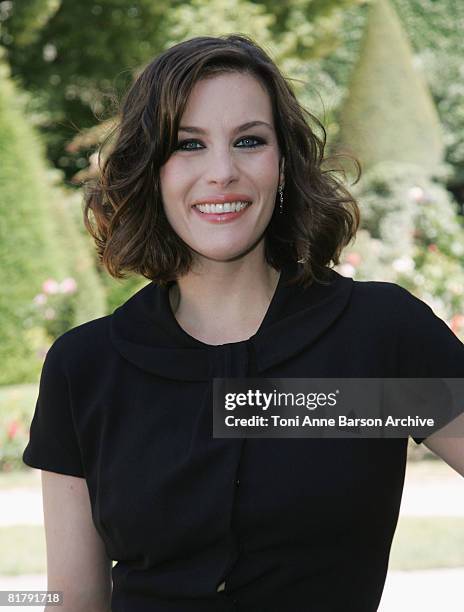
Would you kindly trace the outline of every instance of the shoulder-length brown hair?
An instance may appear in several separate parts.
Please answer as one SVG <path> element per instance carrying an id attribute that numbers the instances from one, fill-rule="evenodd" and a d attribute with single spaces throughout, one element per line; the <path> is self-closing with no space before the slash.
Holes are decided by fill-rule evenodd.
<path id="1" fill-rule="evenodd" d="M 188 272 L 192 263 L 192 251 L 171 228 L 163 209 L 159 177 L 160 169 L 176 148 L 178 127 L 191 90 L 199 79 L 227 72 L 240 72 L 255 76 L 269 92 L 280 152 L 285 158 L 285 199 L 284 214 L 280 214 L 277 204 L 265 235 L 265 256 L 268 263 L 278 270 L 287 262 L 303 262 L 292 281 L 307 286 L 314 279 L 324 282 L 330 263 L 338 264 L 341 251 L 353 238 L 359 225 L 359 208 L 353 197 L 333 175 L 334 170 L 323 170 L 326 136 L 326 131 L 317 118 L 301 106 L 287 81 L 269 56 L 250 37 L 235 34 L 218 37 L 196 37 L 172 46 L 147 65 L 125 95 L 115 129 L 102 144 L 99 155 L 99 174 L 97 179 L 86 185 L 84 205 L 84 224 L 95 241 L 100 262 L 112 277 L 125 278 L 124 271 L 137 273 L 162 285 Z M 319 138 L 305 121 L 305 113 L 322 129 L 323 137 Z M 114 139 L 111 151 L 101 165 L 100 152 L 110 138 Z M 361 173 L 360 163 L 355 159 L 358 170 L 357 183 Z"/>

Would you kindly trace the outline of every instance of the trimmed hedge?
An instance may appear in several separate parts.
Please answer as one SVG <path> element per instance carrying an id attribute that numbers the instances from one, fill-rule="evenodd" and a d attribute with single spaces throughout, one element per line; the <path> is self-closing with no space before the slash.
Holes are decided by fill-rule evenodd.
<path id="1" fill-rule="evenodd" d="M 77 203 L 61 188 L 57 187 L 57 171 L 47 168 L 43 147 L 26 117 L 24 97 L 10 79 L 6 65 L 0 62 L 0 257 L 2 264 L 0 272 L 0 356 L 2 367 L 0 371 L 0 385 L 36 381 L 40 373 L 44 355 L 55 335 L 77 324 L 104 314 L 106 309 L 104 293 L 88 247 L 80 234 L 71 210 Z M 56 303 L 44 308 L 43 283 L 48 279 L 53 279 L 60 283 L 66 279 L 78 283 L 75 291 L 52 297 Z M 53 328 L 53 320 L 60 317 L 59 324 Z M 60 313 L 55 310 L 59 299 Z M 43 301 L 39 307 L 38 299 Z"/>

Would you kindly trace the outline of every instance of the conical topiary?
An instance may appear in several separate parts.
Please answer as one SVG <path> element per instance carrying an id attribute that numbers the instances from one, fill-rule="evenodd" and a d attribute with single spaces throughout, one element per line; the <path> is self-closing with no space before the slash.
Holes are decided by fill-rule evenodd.
<path id="1" fill-rule="evenodd" d="M 359 59 L 352 76 L 347 99 L 341 104 L 339 133 L 336 146 L 337 151 L 347 150 L 356 155 L 366 169 L 383 162 L 404 162 L 417 165 L 432 174 L 441 164 L 444 149 L 441 125 L 432 98 L 425 81 L 414 61 L 413 52 L 401 23 L 389 0 L 376 0 L 369 6 L 366 27 L 360 49 Z"/>

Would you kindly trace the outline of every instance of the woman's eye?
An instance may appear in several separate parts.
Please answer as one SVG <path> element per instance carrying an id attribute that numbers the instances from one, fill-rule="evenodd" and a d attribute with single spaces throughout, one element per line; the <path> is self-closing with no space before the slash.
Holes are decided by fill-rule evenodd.
<path id="1" fill-rule="evenodd" d="M 249 145 L 250 148 L 254 148 L 263 144 L 265 144 L 264 140 L 258 137 L 250 136 L 246 136 L 248 137 L 244 137 L 238 142 L 247 141 L 255 141 L 256 144 Z"/>
<path id="2" fill-rule="evenodd" d="M 262 138 L 252 136 L 248 136 L 240 139 L 238 143 L 246 141 L 250 142 L 254 141 L 254 144 L 250 144 L 243 146 L 239 146 L 239 148 L 248 148 L 253 149 L 266 143 Z M 193 147 L 188 145 L 201 144 L 200 141 L 193 139 L 181 141 L 177 144 L 176 149 L 179 150 L 190 151 L 199 149 L 199 147 Z"/>
<path id="3" fill-rule="evenodd" d="M 182 141 L 178 143 L 176 148 L 182 150 L 193 150 L 191 147 L 187 148 L 187 145 L 198 143 L 198 141 L 192 140 L 185 140 L 187 141 Z"/>

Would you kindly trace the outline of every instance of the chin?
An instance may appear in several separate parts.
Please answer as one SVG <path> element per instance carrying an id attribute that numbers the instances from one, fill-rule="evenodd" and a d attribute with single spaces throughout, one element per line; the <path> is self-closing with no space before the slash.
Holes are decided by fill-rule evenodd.
<path id="1" fill-rule="evenodd" d="M 247 255 L 257 244 L 252 244 L 241 247 L 233 248 L 210 249 L 204 250 L 192 249 L 196 255 L 209 261 L 224 262 L 228 262 L 235 261 Z"/>

